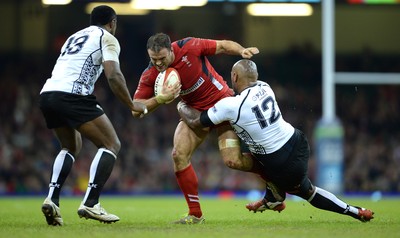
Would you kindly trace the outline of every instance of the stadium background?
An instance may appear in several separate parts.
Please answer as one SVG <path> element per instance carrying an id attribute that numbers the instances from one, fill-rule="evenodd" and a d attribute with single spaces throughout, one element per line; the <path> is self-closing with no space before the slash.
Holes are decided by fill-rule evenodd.
<path id="1" fill-rule="evenodd" d="M 122 48 L 120 62 L 132 94 L 142 71 L 149 62 L 145 47 L 147 37 L 156 32 L 167 32 L 173 40 L 188 36 L 235 40 L 246 46 L 258 46 L 262 52 L 253 59 L 258 65 L 261 79 L 271 84 L 275 90 L 283 114 L 287 121 L 306 132 L 313 146 L 315 125 L 322 115 L 321 90 L 321 8 L 319 3 L 313 4 L 314 14 L 308 17 L 250 17 L 244 11 L 246 3 L 214 2 L 200 8 L 188 7 L 173 11 L 153 11 L 143 16 L 119 16 L 117 34 Z M 88 1 L 77 1 L 65 6 L 43 6 L 39 0 L 3 0 L 0 4 L 0 20 L 4 23 L 0 39 L 0 195 L 46 194 L 53 159 L 59 149 L 57 142 L 46 126 L 37 105 L 38 94 L 43 83 L 49 77 L 61 46 L 67 36 L 79 29 L 88 25 L 88 16 L 84 10 Z M 344 192 L 369 194 L 376 191 L 392 194 L 400 193 L 400 85 L 363 85 L 347 84 L 336 86 L 336 112 L 344 127 Z M 105 187 L 106 192 L 126 194 L 147 193 L 171 193 L 179 191 L 173 172 L 170 155 L 173 134 L 178 118 L 174 103 L 161 107 L 154 113 L 141 120 L 133 119 L 124 106 L 114 98 L 104 78 L 98 81 L 95 93 L 116 128 L 122 143 L 122 149 L 111 177 Z M 344 1 L 336 1 L 336 71 L 357 72 L 400 72 L 400 5 L 351 5 Z M 231 170 L 224 166 L 218 152 L 215 133 L 196 151 L 192 161 L 199 177 L 201 193 L 227 191 L 248 191 L 252 189 L 263 189 L 254 175 Z M 84 140 L 84 146 L 65 185 L 64 194 L 81 194 L 86 189 L 88 170 L 96 149 L 90 142 Z M 209 57 L 218 72 L 228 80 L 231 65 L 240 58 L 232 56 Z M 313 180 L 315 173 L 315 152 L 310 160 L 310 173 Z"/>

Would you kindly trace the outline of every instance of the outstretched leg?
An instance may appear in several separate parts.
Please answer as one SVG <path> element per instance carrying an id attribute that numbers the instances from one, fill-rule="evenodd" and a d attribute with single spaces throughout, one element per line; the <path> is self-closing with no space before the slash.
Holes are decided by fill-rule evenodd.
<path id="1" fill-rule="evenodd" d="M 174 164 L 174 169 L 177 181 L 178 184 L 184 196 L 188 206 L 189 211 L 187 216 L 175 222 L 177 224 L 193 224 L 204 223 L 204 220 L 200 204 L 200 201 L 198 189 L 198 179 L 194 169 L 190 162 L 192 155 L 195 150 L 204 140 L 208 134 L 208 130 L 204 129 L 193 130 L 182 121 L 177 126 L 174 137 L 174 147 L 172 152 L 172 156 Z"/>
<path id="2" fill-rule="evenodd" d="M 374 218 L 373 215 L 375 213 L 370 210 L 356 206 L 350 205 L 343 201 L 333 194 L 321 188 L 314 186 L 308 178 L 305 178 L 300 185 L 296 191 L 287 192 L 298 196 L 306 200 L 315 207 L 323 210 L 330 211 L 341 214 L 348 215 L 363 222 L 367 222 Z"/>
<path id="3" fill-rule="evenodd" d="M 319 187 L 315 187 L 315 190 L 312 196 L 307 199 L 310 204 L 317 208 L 342 214 L 348 215 L 363 222 L 367 222 L 374 218 L 374 212 L 370 210 L 361 207 L 355 206 L 350 205 L 341 200 L 333 194 Z"/>

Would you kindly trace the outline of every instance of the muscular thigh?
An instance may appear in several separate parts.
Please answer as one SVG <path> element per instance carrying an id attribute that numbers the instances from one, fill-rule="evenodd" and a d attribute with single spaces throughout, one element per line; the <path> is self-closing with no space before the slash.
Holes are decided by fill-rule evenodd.
<path id="1" fill-rule="evenodd" d="M 188 126 L 182 121 L 180 121 L 175 131 L 174 138 L 174 147 L 172 152 L 172 156 L 174 161 L 175 172 L 181 170 L 185 168 L 189 165 L 191 157 L 196 148 L 204 141 L 209 132 L 209 128 L 203 129 L 192 129 Z"/>

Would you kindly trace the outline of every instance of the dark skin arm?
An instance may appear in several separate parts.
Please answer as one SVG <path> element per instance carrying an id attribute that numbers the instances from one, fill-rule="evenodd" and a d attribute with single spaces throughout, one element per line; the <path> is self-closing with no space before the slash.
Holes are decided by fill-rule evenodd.
<path id="1" fill-rule="evenodd" d="M 180 101 L 177 106 L 177 108 L 178 112 L 182 119 L 187 125 L 193 129 L 200 128 L 204 128 L 204 125 L 201 124 L 200 119 L 201 112 L 189 106 L 185 103 L 182 101 Z"/>
<path id="2" fill-rule="evenodd" d="M 124 104 L 129 107 L 132 112 L 136 112 L 143 115 L 147 113 L 147 109 L 145 104 L 138 102 L 133 102 L 126 84 L 126 81 L 121 71 L 118 63 L 114 61 L 103 61 L 104 72 L 109 84 L 110 88 L 116 97 Z"/>

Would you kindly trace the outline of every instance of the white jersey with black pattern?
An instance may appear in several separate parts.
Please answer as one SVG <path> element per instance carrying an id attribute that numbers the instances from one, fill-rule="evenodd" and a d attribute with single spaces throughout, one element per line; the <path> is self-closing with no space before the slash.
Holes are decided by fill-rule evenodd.
<path id="1" fill-rule="evenodd" d="M 208 110 L 207 114 L 209 118 L 214 124 L 218 124 L 224 121 L 229 121 L 232 126 L 239 137 L 248 145 L 251 152 L 257 154 L 269 154 L 278 150 L 288 141 L 295 131 L 294 127 L 283 119 L 282 115 L 277 103 L 274 92 L 268 84 L 262 81 L 258 81 L 257 84 L 246 89 L 238 95 L 234 97 L 228 97 L 223 99 L 216 103 L 214 107 Z"/>
<path id="2" fill-rule="evenodd" d="M 102 62 L 110 60 L 119 63 L 120 46 L 118 41 L 114 36 L 104 29 L 97 26 L 90 26 L 77 32 L 69 37 L 61 49 L 61 52 L 53 69 L 51 78 L 47 79 L 40 93 L 51 91 L 58 91 L 82 95 L 88 95 L 93 93 L 95 84 L 103 70 Z"/>

